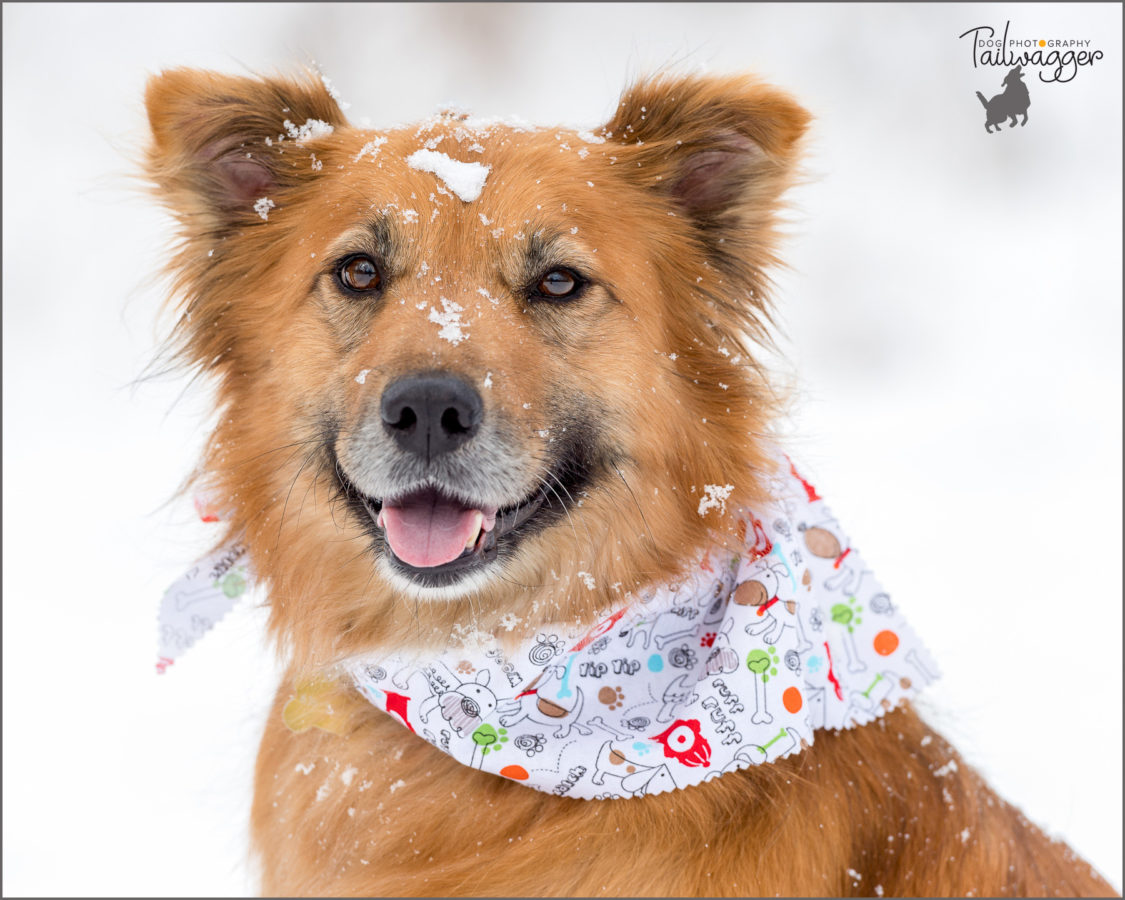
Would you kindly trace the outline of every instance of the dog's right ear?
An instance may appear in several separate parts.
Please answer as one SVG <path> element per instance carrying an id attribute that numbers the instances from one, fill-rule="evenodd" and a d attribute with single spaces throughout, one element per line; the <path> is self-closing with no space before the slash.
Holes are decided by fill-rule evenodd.
<path id="1" fill-rule="evenodd" d="M 237 77 L 190 69 L 174 69 L 149 78 L 144 98 L 152 135 L 147 155 L 147 172 L 159 194 L 185 226 L 190 236 L 221 234 L 265 218 L 272 208 L 282 206 L 287 191 L 316 175 L 307 152 L 294 152 L 295 145 L 321 140 L 347 121 L 322 81 L 312 73 L 303 79 Z"/>

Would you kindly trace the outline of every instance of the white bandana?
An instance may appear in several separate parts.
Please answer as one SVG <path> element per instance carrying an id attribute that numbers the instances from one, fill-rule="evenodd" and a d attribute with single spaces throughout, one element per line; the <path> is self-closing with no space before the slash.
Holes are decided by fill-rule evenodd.
<path id="1" fill-rule="evenodd" d="M 687 787 L 748 766 L 776 760 L 812 743 L 817 728 L 848 728 L 869 723 L 937 677 L 937 666 L 860 558 L 814 488 L 791 465 L 771 483 L 772 506 L 740 516 L 741 553 L 709 550 L 678 581 L 645 592 L 582 634 L 543 633 L 509 657 L 498 648 L 450 649 L 426 664 L 391 655 L 349 661 L 347 668 L 359 689 L 374 705 L 459 762 L 556 795 L 587 799 L 635 797 Z M 701 515 L 725 501 L 719 488 L 700 502 Z M 212 595 L 222 594 L 221 579 L 213 579 Z"/>

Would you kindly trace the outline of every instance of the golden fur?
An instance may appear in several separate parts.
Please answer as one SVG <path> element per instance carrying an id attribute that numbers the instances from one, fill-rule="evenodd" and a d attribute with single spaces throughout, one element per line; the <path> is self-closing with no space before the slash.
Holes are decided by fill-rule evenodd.
<path id="1" fill-rule="evenodd" d="M 768 337 L 768 267 L 776 265 L 777 209 L 794 173 L 808 114 L 779 90 L 746 77 L 656 77 L 631 87 L 597 143 L 570 130 L 476 124 L 452 113 L 382 134 L 351 127 L 319 80 L 254 79 L 177 69 L 152 78 L 145 96 L 152 130 L 147 172 L 180 223 L 182 242 L 169 265 L 182 306 L 174 340 L 183 360 L 215 377 L 220 414 L 196 484 L 221 500 L 228 535 L 243 537 L 270 597 L 270 629 L 290 665 L 260 748 L 252 826 L 266 893 L 396 895 L 871 894 L 989 894 L 1112 893 L 1110 886 L 1062 844 L 1052 843 L 993 793 L 908 707 L 855 732 L 821 734 L 802 754 L 687 790 L 633 801 L 583 802 L 549 796 L 461 766 L 377 711 L 331 674 L 337 661 L 368 650 L 437 648 L 474 628 L 513 643 L 553 624 L 589 623 L 636 588 L 671 577 L 708 540 L 728 538 L 735 518 L 697 514 L 702 485 L 735 483 L 728 510 L 760 499 L 765 432 L 781 404 L 753 352 Z M 386 384 L 400 373 L 445 368 L 476 385 L 489 381 L 485 414 L 505 423 L 535 478 L 561 450 L 542 434 L 564 435 L 588 463 L 591 478 L 560 519 L 526 540 L 498 577 L 471 595 L 440 601 L 405 594 L 382 579 L 367 529 L 344 500 L 333 469 L 362 455 L 359 428 Z M 492 166 L 481 199 L 464 204 L 404 161 L 427 140 L 442 153 Z M 579 261 L 594 279 L 573 305 L 528 304 L 522 290 L 535 252 L 549 262 Z M 326 265 L 359 246 L 386 260 L 387 287 L 377 303 L 358 303 L 333 288 Z M 445 298 L 462 306 L 470 338 L 453 345 L 426 318 Z M 283 709 L 312 679 L 320 679 L 308 728 Z M 333 127 L 304 141 L 291 132 L 313 118 Z M 573 590 L 580 571 L 594 574 L 596 590 Z M 252 207 L 264 195 L 275 203 L 263 219 Z M 500 617 L 519 612 L 520 627 L 501 630 Z"/>

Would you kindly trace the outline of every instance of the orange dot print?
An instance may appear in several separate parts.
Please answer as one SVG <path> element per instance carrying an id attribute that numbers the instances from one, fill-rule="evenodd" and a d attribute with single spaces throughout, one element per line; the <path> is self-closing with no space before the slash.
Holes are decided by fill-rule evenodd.
<path id="1" fill-rule="evenodd" d="M 501 775 L 514 780 L 528 780 L 529 774 L 522 766 L 516 765 L 508 765 L 500 770 Z"/>
<path id="2" fill-rule="evenodd" d="M 1046 41 L 1041 39 L 1038 43 L 1040 47 L 1045 47 L 1046 45 Z"/>
<path id="3" fill-rule="evenodd" d="M 899 638 L 895 632 L 888 630 L 883 630 L 876 635 L 873 642 L 873 648 L 879 655 L 888 656 L 896 651 L 899 645 Z"/>
<path id="4" fill-rule="evenodd" d="M 782 697 L 783 704 L 786 710 L 791 713 L 796 713 L 802 708 L 803 700 L 801 693 L 798 688 L 790 686 L 784 691 Z"/>

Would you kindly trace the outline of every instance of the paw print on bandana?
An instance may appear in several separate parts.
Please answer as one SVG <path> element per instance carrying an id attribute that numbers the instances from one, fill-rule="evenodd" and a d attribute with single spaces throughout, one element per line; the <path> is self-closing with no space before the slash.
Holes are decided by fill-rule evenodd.
<path id="1" fill-rule="evenodd" d="M 747 657 L 747 667 L 756 674 L 761 676 L 763 684 L 768 683 L 770 677 L 777 676 L 778 672 L 777 666 L 778 660 L 777 650 L 772 646 L 768 646 L 768 652 L 760 649 L 751 650 Z"/>
<path id="2" fill-rule="evenodd" d="M 637 741 L 633 743 L 632 748 L 638 755 L 643 756 L 648 754 L 652 750 L 652 746 L 650 743 Z"/>
<path id="3" fill-rule="evenodd" d="M 474 668 L 470 662 L 463 660 L 457 664 L 457 672 L 466 675 L 471 675 L 475 672 Z"/>
<path id="4" fill-rule="evenodd" d="M 700 639 L 700 646 L 704 648 L 708 648 L 712 647 L 716 638 L 716 632 L 706 632 Z"/>
<path id="5" fill-rule="evenodd" d="M 846 604 L 842 603 L 834 604 L 831 608 L 830 613 L 833 621 L 846 627 L 849 634 L 853 633 L 856 626 L 862 624 L 862 619 L 860 615 L 862 608 L 854 596 L 848 598 Z"/>
<path id="6" fill-rule="evenodd" d="M 539 635 L 534 646 L 529 652 L 529 660 L 536 665 L 546 665 L 558 655 L 564 652 L 563 642 L 557 635 L 544 633 Z"/>
<path id="7" fill-rule="evenodd" d="M 482 756 L 486 756 L 491 752 L 498 752 L 501 748 L 502 744 L 508 741 L 507 732 L 505 728 L 496 729 L 492 726 L 486 723 L 479 726 L 472 734 L 472 739 L 481 749 Z"/>
<path id="8" fill-rule="evenodd" d="M 541 733 L 534 734 L 525 734 L 516 737 L 514 743 L 515 747 L 525 752 L 529 758 L 543 751 L 545 747 L 546 741 L 545 736 Z"/>
<path id="9" fill-rule="evenodd" d="M 622 707 L 625 697 L 621 686 L 613 687 L 605 686 L 600 689 L 598 693 L 598 699 L 612 711 Z"/>

